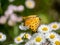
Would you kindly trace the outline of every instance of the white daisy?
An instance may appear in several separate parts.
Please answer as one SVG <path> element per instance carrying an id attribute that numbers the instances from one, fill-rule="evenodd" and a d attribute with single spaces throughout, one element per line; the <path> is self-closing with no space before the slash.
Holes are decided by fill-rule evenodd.
<path id="1" fill-rule="evenodd" d="M 24 33 L 22 33 L 14 39 L 14 42 L 17 44 L 24 42 L 23 41 L 22 37 L 24 36 Z"/>
<path id="2" fill-rule="evenodd" d="M 55 22 L 52 23 L 48 25 L 50 26 L 52 30 L 58 30 L 59 28 L 59 23 Z"/>
<path id="3" fill-rule="evenodd" d="M 23 30 L 27 30 L 29 28 L 25 26 L 24 26 L 23 22 L 19 27 L 19 29 Z"/>
<path id="4" fill-rule="evenodd" d="M 39 33 L 35 33 L 32 37 L 31 40 L 33 40 L 36 45 L 39 45 L 40 43 L 40 45 L 46 41 L 43 34 Z"/>
<path id="5" fill-rule="evenodd" d="M 59 40 L 58 38 L 54 40 L 51 44 L 54 45 L 60 45 L 60 38 Z"/>
<path id="6" fill-rule="evenodd" d="M 17 11 L 21 12 L 24 11 L 24 7 L 25 6 L 21 5 L 17 7 Z"/>
<path id="7" fill-rule="evenodd" d="M 19 36 L 17 37 L 16 37 L 14 41 L 16 41 L 14 42 L 18 44 L 22 42 L 23 42 L 22 38 Z"/>
<path id="8" fill-rule="evenodd" d="M 57 34 L 53 32 L 48 32 L 50 33 L 45 34 L 45 37 L 50 41 L 54 41 L 57 37 L 58 39 L 58 34 Z"/>
<path id="9" fill-rule="evenodd" d="M 49 32 L 50 31 L 51 31 L 50 27 L 47 25 L 42 25 L 38 28 L 38 32 L 45 33 Z"/>
<path id="10" fill-rule="evenodd" d="M 2 42 L 6 40 L 6 35 L 0 32 L 0 41 Z"/>
<path id="11" fill-rule="evenodd" d="M 24 38 L 29 39 L 31 38 L 31 35 L 29 33 L 25 33 L 24 36 Z"/>
<path id="12" fill-rule="evenodd" d="M 27 8 L 32 9 L 35 7 L 35 2 L 32 0 L 26 0 L 25 4 Z"/>

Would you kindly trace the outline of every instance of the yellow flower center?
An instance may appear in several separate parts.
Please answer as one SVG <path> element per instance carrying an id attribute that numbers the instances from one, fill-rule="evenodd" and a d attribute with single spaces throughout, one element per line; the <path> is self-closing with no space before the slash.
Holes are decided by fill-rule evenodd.
<path id="1" fill-rule="evenodd" d="M 41 42 L 42 40 L 42 38 L 40 37 L 36 37 L 35 40 L 37 42 Z"/>
<path id="2" fill-rule="evenodd" d="M 21 37 L 17 37 L 17 41 L 21 41 L 23 39 Z"/>
<path id="3" fill-rule="evenodd" d="M 2 35 L 0 35 L 0 40 L 2 37 Z"/>
<path id="4" fill-rule="evenodd" d="M 31 6 L 32 6 L 32 2 L 28 2 L 28 5 Z"/>
<path id="5" fill-rule="evenodd" d="M 43 27 L 42 29 L 43 31 L 47 31 L 49 29 L 47 27 Z"/>
<path id="6" fill-rule="evenodd" d="M 60 45 L 60 41 L 55 41 L 55 45 Z"/>
<path id="7" fill-rule="evenodd" d="M 30 35 L 26 34 L 25 33 L 24 38 L 28 38 L 28 36 Z"/>
<path id="8" fill-rule="evenodd" d="M 57 28 L 57 25 L 55 24 L 54 23 L 53 28 Z"/>
<path id="9" fill-rule="evenodd" d="M 51 39 L 54 39 L 55 37 L 54 33 L 53 35 L 52 33 L 50 36 Z"/>

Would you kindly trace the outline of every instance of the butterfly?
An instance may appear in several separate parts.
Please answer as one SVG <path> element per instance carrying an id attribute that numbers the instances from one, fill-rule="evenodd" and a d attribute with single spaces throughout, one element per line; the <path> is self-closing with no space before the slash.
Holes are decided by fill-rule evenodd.
<path id="1" fill-rule="evenodd" d="M 24 23 L 26 27 L 30 28 L 33 32 L 36 32 L 38 27 L 39 27 L 41 21 L 39 17 L 36 15 L 29 15 L 31 16 L 24 17 L 25 21 Z"/>

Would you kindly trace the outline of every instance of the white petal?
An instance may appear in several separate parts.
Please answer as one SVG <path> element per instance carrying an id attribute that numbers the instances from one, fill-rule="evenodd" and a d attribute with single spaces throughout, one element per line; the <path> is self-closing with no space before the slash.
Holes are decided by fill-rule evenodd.
<path id="1" fill-rule="evenodd" d="M 19 27 L 21 30 L 27 30 L 28 29 L 25 25 L 24 27 L 22 23 Z"/>

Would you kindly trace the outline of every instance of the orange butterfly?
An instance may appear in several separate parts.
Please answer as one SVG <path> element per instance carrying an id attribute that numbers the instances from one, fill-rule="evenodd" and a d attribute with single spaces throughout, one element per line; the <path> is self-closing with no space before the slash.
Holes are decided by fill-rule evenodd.
<path id="1" fill-rule="evenodd" d="M 39 26 L 41 21 L 40 18 L 35 15 L 29 15 L 31 16 L 23 17 L 25 20 L 25 26 L 26 26 L 31 29 L 32 29 L 33 32 L 36 32 L 38 27 Z"/>

